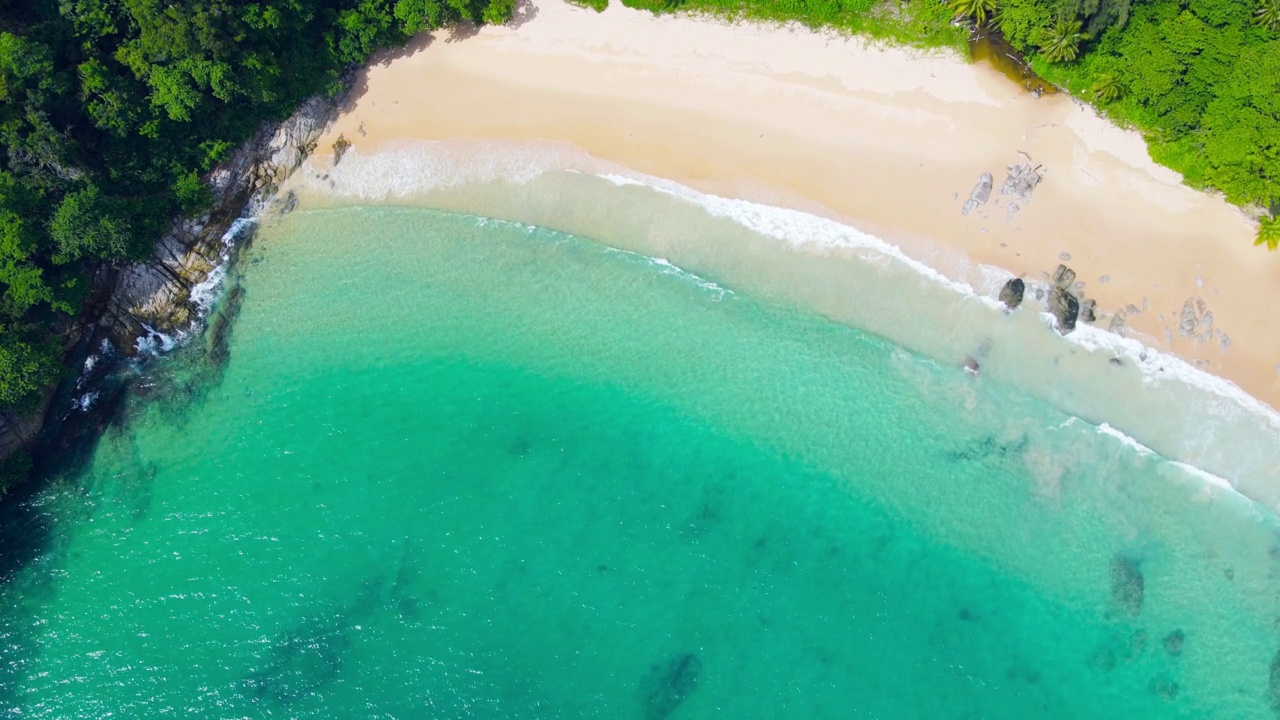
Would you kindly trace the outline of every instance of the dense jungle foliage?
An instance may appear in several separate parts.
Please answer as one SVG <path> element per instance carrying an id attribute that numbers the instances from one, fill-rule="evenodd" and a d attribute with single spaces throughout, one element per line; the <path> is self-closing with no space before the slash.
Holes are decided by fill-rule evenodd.
<path id="1" fill-rule="evenodd" d="M 268 119 L 283 118 L 312 93 L 337 90 L 340 70 L 365 61 L 376 48 L 405 42 L 412 34 L 453 22 L 503 22 L 514 12 L 513 0 L 23 0 L 0 0 L 0 409 L 29 409 L 59 374 L 62 343 L 55 329 L 81 310 L 93 268 L 145 256 L 175 213 L 199 214 L 212 199 L 199 178 Z"/>

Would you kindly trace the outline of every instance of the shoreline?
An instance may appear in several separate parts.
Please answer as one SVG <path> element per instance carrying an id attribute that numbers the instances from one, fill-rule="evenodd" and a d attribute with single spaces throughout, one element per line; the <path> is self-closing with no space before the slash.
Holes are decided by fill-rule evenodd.
<path id="1" fill-rule="evenodd" d="M 945 275 L 991 294 L 981 266 L 990 266 L 1042 282 L 1060 261 L 1076 269 L 1085 295 L 1097 301 L 1101 329 L 1120 313 L 1127 335 L 1229 380 L 1272 407 L 1280 406 L 1280 337 L 1269 331 L 1263 309 L 1280 301 L 1280 268 L 1252 245 L 1252 226 L 1241 211 L 1214 196 L 1181 185 L 1179 175 L 1152 162 L 1139 135 L 1116 127 L 1065 95 L 1036 98 L 990 67 L 966 64 L 951 54 L 869 47 L 861 41 L 798 29 L 726 24 L 684 17 L 658 17 L 616 6 L 599 14 L 549 0 L 520 28 L 486 28 L 464 42 L 428 38 L 400 57 L 372 65 L 363 73 L 355 99 L 321 138 L 312 163 L 319 168 L 339 135 L 365 156 L 415 141 L 514 141 L 564 143 L 601 160 L 709 193 L 821 214 L 884 238 Z M 999 188 L 1007 165 L 1028 159 L 1045 175 L 1030 202 L 1012 212 L 997 191 L 980 210 L 962 217 L 959 207 L 982 172 L 990 172 Z M 1188 337 L 1178 325 L 1187 306 L 1197 324 Z"/>

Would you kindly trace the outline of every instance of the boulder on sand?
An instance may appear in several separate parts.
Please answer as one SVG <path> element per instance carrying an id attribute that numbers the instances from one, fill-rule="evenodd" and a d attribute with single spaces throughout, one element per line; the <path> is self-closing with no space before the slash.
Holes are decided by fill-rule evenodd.
<path id="1" fill-rule="evenodd" d="M 993 178 L 991 174 L 987 172 L 983 172 L 980 177 L 978 182 L 971 191 L 969 199 L 966 200 L 962 208 L 962 214 L 967 216 L 970 212 L 988 201 L 993 187 Z"/>

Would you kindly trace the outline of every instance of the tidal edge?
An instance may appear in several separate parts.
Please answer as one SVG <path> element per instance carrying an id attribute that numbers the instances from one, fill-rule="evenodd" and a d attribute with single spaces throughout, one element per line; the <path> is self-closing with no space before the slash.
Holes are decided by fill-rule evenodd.
<path id="1" fill-rule="evenodd" d="M 0 483 L 0 493 L 27 495 L 38 480 L 76 468 L 88 458 L 99 436 L 116 419 L 137 369 L 157 356 L 156 345 L 166 350 L 174 337 L 184 340 L 205 330 L 205 315 L 238 250 L 248 243 L 244 224 L 274 200 L 282 183 L 308 159 L 322 133 L 351 98 L 356 72 L 345 73 L 341 91 L 334 95 L 311 97 L 286 119 L 265 124 L 204 179 L 214 198 L 209 211 L 198 219 L 175 218 L 147 260 L 118 267 L 101 267 L 93 277 L 91 295 L 81 315 L 64 331 L 64 379 L 46 391 L 37 407 L 28 413 L 0 412 L 0 462 L 9 465 L 9 488 Z M 229 316 L 211 318 L 213 340 L 224 342 Z M 17 498 L 4 497 L 0 502 L 9 506 Z M 282 207 L 293 204 L 285 196 Z"/>

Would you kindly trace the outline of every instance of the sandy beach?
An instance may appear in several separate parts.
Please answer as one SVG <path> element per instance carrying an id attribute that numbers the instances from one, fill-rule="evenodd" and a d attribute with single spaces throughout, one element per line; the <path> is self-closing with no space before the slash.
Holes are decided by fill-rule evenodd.
<path id="1" fill-rule="evenodd" d="M 1150 161 L 1140 135 L 1117 127 L 1061 94 L 1036 98 L 989 67 L 970 64 L 949 53 L 870 47 L 861 41 L 793 28 L 765 28 L 675 17 L 656 17 L 615 5 L 601 14 L 552 0 L 538 0 L 513 27 L 485 28 L 465 39 L 439 34 L 367 69 L 350 106 L 321 141 L 315 163 L 333 162 L 324 155 L 341 135 L 365 156 L 417 140 L 495 139 L 568 143 L 602 160 L 713 193 L 822 213 L 897 243 L 906 254 L 981 289 L 980 265 L 995 266 L 1029 278 L 1045 279 L 1061 261 L 1071 266 L 1102 314 L 1098 324 L 1107 328 L 1112 314 L 1123 314 L 1125 332 L 1232 381 L 1274 407 L 1280 406 L 1280 341 L 1268 309 L 1280 306 L 1280 259 L 1252 246 L 1254 223 L 1221 198 L 1184 187 L 1177 174 Z M 978 211 L 963 217 L 960 206 L 983 171 L 993 174 L 998 189 L 1007 165 L 1029 160 L 1045 175 L 1031 201 L 1013 210 L 998 192 Z M 1194 333 L 1181 333 L 1179 323 L 1188 300 L 1198 323 Z"/>

